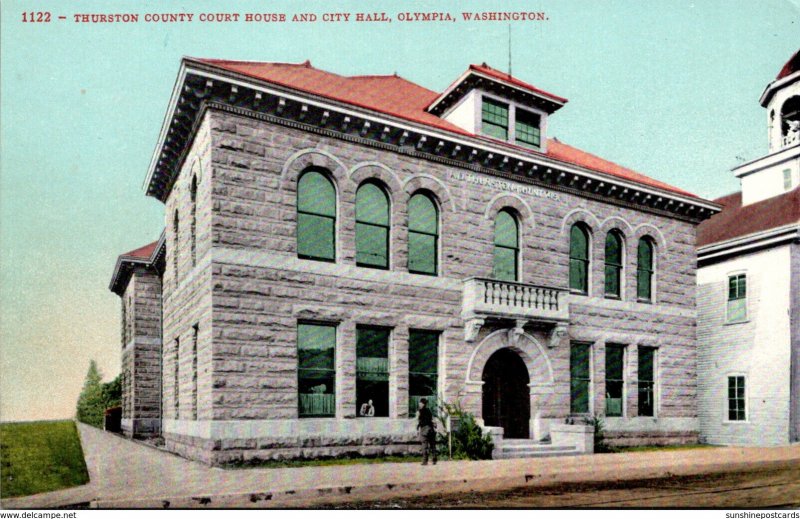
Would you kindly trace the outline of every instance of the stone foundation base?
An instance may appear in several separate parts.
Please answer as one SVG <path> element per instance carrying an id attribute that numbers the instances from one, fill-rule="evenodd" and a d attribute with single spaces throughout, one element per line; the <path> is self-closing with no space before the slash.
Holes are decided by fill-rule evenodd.
<path id="1" fill-rule="evenodd" d="M 128 437 L 143 438 L 150 438 L 159 436 L 161 432 L 161 420 L 154 418 L 141 418 L 137 419 L 121 419 L 121 430 L 124 435 Z"/>
<path id="2" fill-rule="evenodd" d="M 403 435 L 340 438 L 330 437 L 222 439 L 212 440 L 170 433 L 164 433 L 165 449 L 184 457 L 212 465 L 219 465 L 265 461 L 330 458 L 339 457 L 354 457 L 419 455 L 422 451 L 421 445 L 416 435 Z"/>
<path id="3" fill-rule="evenodd" d="M 606 445 L 613 447 L 655 446 L 682 445 L 695 444 L 699 443 L 699 433 L 696 431 L 605 431 L 604 435 Z"/>

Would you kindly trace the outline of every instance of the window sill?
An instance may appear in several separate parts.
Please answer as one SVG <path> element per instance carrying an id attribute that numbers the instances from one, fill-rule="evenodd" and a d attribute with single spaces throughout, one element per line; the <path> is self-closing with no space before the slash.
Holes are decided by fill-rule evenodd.
<path id="1" fill-rule="evenodd" d="M 587 291 L 583 291 L 575 289 L 570 289 L 570 294 L 573 295 L 587 296 L 589 295 Z"/>
<path id="2" fill-rule="evenodd" d="M 390 267 L 386 266 L 380 266 L 372 265 L 361 263 L 356 263 L 357 267 L 373 269 L 380 270 L 390 270 Z"/>
<path id="3" fill-rule="evenodd" d="M 604 295 L 604 299 L 621 301 L 622 300 L 621 296 L 609 295 Z"/>
<path id="4" fill-rule="evenodd" d="M 637 298 L 637 302 L 643 304 L 654 304 L 653 300 L 651 299 L 645 299 Z"/>
<path id="5" fill-rule="evenodd" d="M 749 425 L 751 422 L 748 420 L 723 420 L 722 423 L 724 425 L 734 425 L 732 426 L 739 425 Z"/>
<path id="6" fill-rule="evenodd" d="M 336 259 L 331 259 L 315 257 L 302 255 L 298 254 L 299 259 L 315 261 L 330 263 L 336 263 Z"/>
<path id="7" fill-rule="evenodd" d="M 438 277 L 438 271 L 437 273 L 433 273 L 417 271 L 409 270 L 408 272 L 411 274 L 427 276 L 432 277 Z"/>
<path id="8" fill-rule="evenodd" d="M 733 325 L 749 323 L 750 321 L 749 319 L 745 319 L 743 320 L 731 321 L 727 321 L 724 323 L 722 324 L 725 326 L 729 325 Z"/>

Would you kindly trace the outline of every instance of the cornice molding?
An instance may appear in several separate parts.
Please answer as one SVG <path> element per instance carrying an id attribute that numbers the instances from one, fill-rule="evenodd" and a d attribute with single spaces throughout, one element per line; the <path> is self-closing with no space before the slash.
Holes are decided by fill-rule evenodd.
<path id="1" fill-rule="evenodd" d="M 531 153 L 485 142 L 478 138 L 429 127 L 316 96 L 276 86 L 188 61 L 184 61 L 146 181 L 147 194 L 165 202 L 203 117 L 207 109 L 220 110 L 334 138 L 506 179 L 696 223 L 707 218 L 720 210 L 720 206 L 711 202 L 642 184 Z"/>

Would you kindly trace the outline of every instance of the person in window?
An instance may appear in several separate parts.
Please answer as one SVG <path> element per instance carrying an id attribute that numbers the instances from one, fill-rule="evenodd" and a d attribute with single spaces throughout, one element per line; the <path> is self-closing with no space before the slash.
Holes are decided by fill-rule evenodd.
<path id="1" fill-rule="evenodd" d="M 427 408 L 428 398 L 421 398 L 419 404 L 419 410 L 417 414 L 418 419 L 418 423 L 417 427 L 419 436 L 423 447 L 423 460 L 422 465 L 427 465 L 429 456 L 432 457 L 432 462 L 435 466 L 437 462 L 437 455 L 435 442 L 436 436 L 435 425 L 433 421 L 433 417 L 431 411 Z"/>
<path id="2" fill-rule="evenodd" d="M 366 403 L 362 404 L 360 411 L 360 416 L 371 417 L 375 416 L 375 411 L 372 399 L 371 399 Z"/>

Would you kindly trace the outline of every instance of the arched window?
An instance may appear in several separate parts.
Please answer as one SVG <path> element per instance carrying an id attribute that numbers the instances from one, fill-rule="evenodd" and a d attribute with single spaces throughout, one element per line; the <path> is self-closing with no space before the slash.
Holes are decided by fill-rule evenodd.
<path id="1" fill-rule="evenodd" d="M 438 212 L 435 202 L 427 195 L 420 192 L 410 197 L 408 211 L 409 224 L 408 231 L 408 268 L 410 272 L 437 275 L 438 260 Z"/>
<path id="2" fill-rule="evenodd" d="M 190 195 L 191 197 L 191 255 L 192 267 L 196 266 L 196 209 L 197 187 L 197 178 L 195 175 L 192 179 Z"/>
<path id="3" fill-rule="evenodd" d="M 800 129 L 800 96 L 795 95 L 787 99 L 783 104 L 781 108 L 781 135 L 784 137 L 790 137 L 790 134 L 798 135 L 798 129 Z M 788 142 L 784 144 L 789 144 Z"/>
<path id="4" fill-rule="evenodd" d="M 637 260 L 637 298 L 642 301 L 652 301 L 652 290 L 654 271 L 654 248 L 652 239 L 648 237 L 643 237 L 638 241 Z"/>
<path id="5" fill-rule="evenodd" d="M 333 184 L 325 175 L 318 171 L 312 170 L 303 174 L 298 181 L 297 206 L 297 251 L 299 257 L 327 261 L 335 261 L 336 198 L 336 194 Z"/>
<path id="6" fill-rule="evenodd" d="M 585 227 L 579 224 L 574 224 L 571 229 L 570 234 L 570 259 L 569 282 L 570 289 L 584 293 L 588 293 L 588 278 L 590 261 L 589 258 L 589 235 Z"/>
<path id="7" fill-rule="evenodd" d="M 368 182 L 360 186 L 356 194 L 356 265 L 377 268 L 388 268 L 389 264 L 389 198 L 383 189 L 374 183 Z"/>
<path id="8" fill-rule="evenodd" d="M 177 208 L 174 213 L 173 224 L 173 249 L 172 253 L 173 263 L 174 280 L 177 285 L 179 275 L 179 263 L 178 259 L 179 239 L 179 214 Z"/>
<path id="9" fill-rule="evenodd" d="M 621 285 L 623 266 L 623 240 L 621 234 L 618 230 L 613 230 L 607 233 L 605 243 L 605 293 L 606 297 L 618 298 L 621 297 Z"/>
<path id="10" fill-rule="evenodd" d="M 513 214 L 504 208 L 498 213 L 495 224 L 494 250 L 493 277 L 498 280 L 511 281 L 517 281 L 518 277 L 519 233 L 518 224 L 516 219 Z"/>

